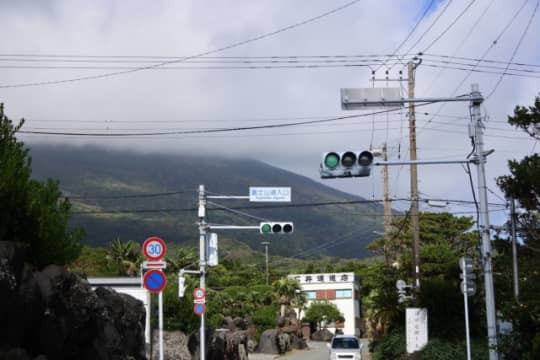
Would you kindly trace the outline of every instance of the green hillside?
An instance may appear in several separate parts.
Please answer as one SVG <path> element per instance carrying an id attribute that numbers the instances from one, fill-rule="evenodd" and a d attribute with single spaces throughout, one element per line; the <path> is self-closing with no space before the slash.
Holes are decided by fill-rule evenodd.
<path id="1" fill-rule="evenodd" d="M 73 226 L 81 226 L 87 231 L 86 244 L 103 245 L 116 238 L 141 242 L 150 235 L 160 236 L 169 242 L 180 243 L 194 246 L 198 244 L 197 215 L 197 187 L 202 183 L 210 193 L 234 195 L 248 195 L 248 186 L 291 186 L 293 202 L 284 207 L 238 200 L 221 200 L 216 203 L 251 214 L 256 219 L 217 209 L 215 205 L 209 205 L 208 221 L 215 224 L 258 225 L 258 218 L 280 221 L 291 220 L 295 225 L 294 234 L 286 236 L 263 236 L 256 230 L 226 230 L 219 232 L 220 238 L 240 241 L 259 251 L 263 240 L 272 240 L 271 252 L 278 255 L 311 257 L 332 256 L 348 258 L 360 258 L 372 255 L 364 248 L 375 236 L 372 231 L 382 229 L 381 206 L 369 204 L 308 205 L 313 203 L 363 200 L 358 197 L 334 190 L 304 177 L 251 159 L 231 159 L 185 155 L 148 154 L 88 147 L 33 145 L 31 149 L 33 176 L 40 179 L 48 177 L 59 179 L 61 189 L 74 205 Z M 155 193 L 169 193 L 156 197 Z"/>

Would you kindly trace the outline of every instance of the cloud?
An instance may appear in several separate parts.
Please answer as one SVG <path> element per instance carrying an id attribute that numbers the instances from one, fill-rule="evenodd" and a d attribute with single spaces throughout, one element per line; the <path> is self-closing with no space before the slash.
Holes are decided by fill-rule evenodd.
<path id="1" fill-rule="evenodd" d="M 317 118 L 352 114 L 340 109 L 339 89 L 345 87 L 370 87 L 371 70 L 367 68 L 295 69 L 185 70 L 149 70 L 116 77 L 48 86 L 0 90 L 0 98 L 11 118 L 24 117 L 28 119 L 26 129 L 42 128 L 81 131 L 123 129 L 127 131 L 194 129 L 291 122 L 288 118 Z M 58 1 L 51 2 L 0 2 L 0 21 L 10 34 L 3 39 L 3 54 L 141 55 L 146 56 L 187 56 L 217 48 L 298 22 L 338 6 L 337 2 L 296 0 L 238 1 L 93 1 Z M 46 141 L 99 144 L 103 146 L 137 149 L 141 151 L 202 152 L 253 157 L 317 179 L 321 153 L 333 149 L 365 149 L 388 141 L 393 160 L 408 158 L 408 119 L 404 112 L 324 124 L 267 130 L 258 130 L 201 136 L 169 136 L 133 139 L 24 137 L 26 142 Z M 426 1 L 387 1 L 365 0 L 341 12 L 280 34 L 217 54 L 221 56 L 359 55 L 388 54 L 404 39 L 427 5 Z M 484 0 L 476 2 L 433 46 L 427 53 L 479 58 L 490 48 L 487 58 L 508 61 L 532 11 L 532 4 L 528 4 L 506 33 L 493 45 L 494 40 L 522 3 Z M 521 157 L 531 151 L 534 142 L 503 123 L 516 104 L 530 105 L 539 91 L 538 80 L 506 76 L 492 97 L 485 102 L 483 113 L 488 115 L 485 147 L 497 150 L 488 161 L 488 185 L 495 191 L 494 178 L 506 172 L 506 160 Z M 463 158 L 471 149 L 467 133 L 468 120 L 445 117 L 433 117 L 441 105 L 431 105 L 417 110 L 419 158 Z M 467 72 L 429 67 L 427 61 L 416 70 L 416 97 L 439 97 L 469 93 L 472 82 L 478 82 L 483 93 L 488 95 L 498 78 L 495 74 L 473 73 L 454 94 L 454 90 Z M 420 166 L 420 191 L 434 197 L 471 199 L 467 177 L 459 165 Z M 0 83 L 8 84 L 63 79 L 101 73 L 108 70 L 0 69 Z M 380 170 L 376 169 L 372 178 L 326 181 L 329 185 L 367 197 L 382 198 Z M 414 51 L 420 51 L 447 28 L 470 1 L 453 2 Z M 514 61 L 537 63 L 540 45 L 534 38 L 540 27 L 536 18 Z M 393 167 L 390 171 L 392 196 L 408 196 L 408 168 Z M 446 2 L 439 2 L 423 21 L 403 49 L 416 41 L 443 9 Z M 468 116 L 468 103 L 446 104 L 439 114 Z M 389 70 L 389 77 L 407 76 L 403 64 L 398 63 Z M 384 68 L 376 73 L 377 78 L 385 77 Z M 482 15 L 473 33 L 467 35 Z"/>

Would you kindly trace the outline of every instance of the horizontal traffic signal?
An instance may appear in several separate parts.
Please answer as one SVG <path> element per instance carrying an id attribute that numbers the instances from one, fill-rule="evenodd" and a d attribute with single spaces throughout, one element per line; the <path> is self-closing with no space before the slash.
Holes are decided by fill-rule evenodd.
<path id="1" fill-rule="evenodd" d="M 260 233 L 263 234 L 287 234 L 292 233 L 294 228 L 292 222 L 261 222 L 260 225 Z"/>
<path id="2" fill-rule="evenodd" d="M 320 169 L 321 178 L 334 178 L 357 177 L 366 177 L 370 175 L 371 168 L 373 161 L 373 154 L 369 151 L 361 151 L 359 152 L 349 151 L 343 152 L 328 152 L 323 154 Z"/>

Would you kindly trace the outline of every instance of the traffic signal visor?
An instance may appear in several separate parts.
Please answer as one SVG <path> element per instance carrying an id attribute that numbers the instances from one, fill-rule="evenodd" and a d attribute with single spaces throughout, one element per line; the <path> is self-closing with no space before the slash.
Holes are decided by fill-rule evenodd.
<path id="1" fill-rule="evenodd" d="M 260 233 L 263 234 L 288 234 L 293 232 L 294 227 L 292 222 L 261 222 L 260 225 Z"/>

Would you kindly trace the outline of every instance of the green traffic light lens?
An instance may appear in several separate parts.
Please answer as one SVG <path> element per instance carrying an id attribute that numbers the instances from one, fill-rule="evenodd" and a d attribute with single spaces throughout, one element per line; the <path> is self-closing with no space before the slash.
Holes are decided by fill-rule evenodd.
<path id="1" fill-rule="evenodd" d="M 264 233 L 268 233 L 271 232 L 272 228 L 270 224 L 263 224 L 261 227 L 261 231 Z"/>
<path id="2" fill-rule="evenodd" d="M 339 163 L 339 155 L 335 153 L 328 153 L 325 157 L 324 161 L 325 165 L 329 168 L 336 168 Z"/>

